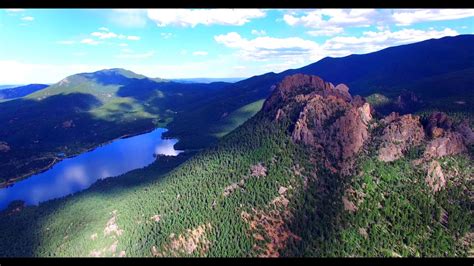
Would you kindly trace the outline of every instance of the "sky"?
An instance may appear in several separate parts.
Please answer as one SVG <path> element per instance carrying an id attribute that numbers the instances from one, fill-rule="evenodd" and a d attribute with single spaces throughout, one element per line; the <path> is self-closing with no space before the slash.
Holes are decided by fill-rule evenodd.
<path id="1" fill-rule="evenodd" d="M 95 71 L 108 68 L 124 68 L 151 77 L 168 78 L 192 78 L 203 77 L 212 78 L 247 77 L 301 67 L 327 57 L 340 57 L 352 54 L 364 54 L 385 48 L 429 39 L 462 34 L 474 34 L 474 9 L 0 9 L 0 84 L 55 83 L 72 74 Z"/>

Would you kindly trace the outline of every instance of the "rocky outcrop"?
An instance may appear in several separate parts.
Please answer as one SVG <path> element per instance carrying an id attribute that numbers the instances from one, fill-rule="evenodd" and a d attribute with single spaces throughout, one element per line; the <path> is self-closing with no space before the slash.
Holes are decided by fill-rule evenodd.
<path id="1" fill-rule="evenodd" d="M 465 120 L 457 126 L 456 125 L 456 130 L 463 138 L 466 145 L 470 145 L 474 144 L 474 133 L 472 129 L 470 128 L 467 120 Z"/>
<path id="2" fill-rule="evenodd" d="M 425 130 L 431 139 L 427 145 L 425 152 L 424 157 L 428 159 L 433 158 L 437 158 L 449 155 L 454 155 L 468 151 L 467 150 L 467 145 L 474 143 L 474 134 L 468 124 L 467 120 L 455 126 L 452 120 L 447 114 L 440 112 L 435 112 L 429 116 L 425 124 Z"/>
<path id="3" fill-rule="evenodd" d="M 428 185 L 434 192 L 438 192 L 439 191 L 446 186 L 446 179 L 441 167 L 438 161 L 434 160 L 429 164 L 428 168 L 428 172 L 426 177 L 425 180 Z"/>
<path id="4" fill-rule="evenodd" d="M 6 152 L 10 151 L 11 148 L 10 147 L 7 142 L 0 141 L 0 152 Z"/>
<path id="5" fill-rule="evenodd" d="M 278 85 L 270 97 L 265 102 L 262 109 L 264 112 L 273 114 L 274 119 L 279 112 L 282 119 L 282 113 L 289 114 L 289 110 L 296 111 L 302 111 L 297 109 L 303 108 L 306 102 L 317 95 L 321 96 L 322 98 L 326 98 L 329 96 L 333 96 L 346 102 L 350 102 L 352 98 L 348 91 L 350 90 L 345 85 L 341 84 L 335 87 L 332 83 L 326 82 L 316 76 L 300 74 L 297 74 L 285 77 L 283 81 Z"/>
<path id="6" fill-rule="evenodd" d="M 380 120 L 381 132 L 370 136 L 369 127 L 371 123 L 373 110 L 363 97 L 350 95 L 348 86 L 341 84 L 336 86 L 315 76 L 296 74 L 287 77 L 277 86 L 273 93 L 264 104 L 262 110 L 270 119 L 286 123 L 292 139 L 296 143 L 301 143 L 312 148 L 312 154 L 323 160 L 323 165 L 333 173 L 350 174 L 357 154 L 360 152 L 369 138 L 380 142 L 377 146 L 378 159 L 385 162 L 390 162 L 401 158 L 410 148 L 421 145 L 426 148 L 422 161 L 427 162 L 434 158 L 461 153 L 467 150 L 466 146 L 474 143 L 474 134 L 467 121 L 454 127 L 453 121 L 444 113 L 438 112 L 434 113 L 422 124 L 419 116 L 408 114 L 404 115 L 394 112 Z M 396 102 L 402 109 L 411 102 L 422 103 L 415 94 L 406 92 L 399 97 Z"/>
<path id="7" fill-rule="evenodd" d="M 420 122 L 420 118 L 411 114 L 400 116 L 396 113 L 392 113 L 381 121 L 386 124 L 386 125 L 382 133 L 380 146 L 378 154 L 379 160 L 387 162 L 393 161 L 399 159 L 411 147 L 419 144 L 423 141 L 425 134 L 422 126 Z"/>
<path id="8" fill-rule="evenodd" d="M 287 77 L 280 83 L 275 91 L 264 104 L 263 111 L 269 114 L 271 118 L 278 121 L 287 119 L 295 126 L 290 128 L 293 141 L 297 143 L 302 143 L 311 147 L 323 154 L 327 167 L 335 172 L 348 173 L 352 165 L 355 154 L 360 151 L 364 143 L 369 138 L 368 125 L 372 118 L 370 105 L 361 97 L 352 97 L 349 93 L 349 88 L 343 84 L 335 86 L 315 76 L 297 74 Z"/>
<path id="9" fill-rule="evenodd" d="M 251 176 L 260 177 L 265 177 L 267 174 L 267 170 L 265 166 L 260 163 L 257 164 L 252 166 L 251 169 Z"/>
<path id="10" fill-rule="evenodd" d="M 440 112 L 436 112 L 432 114 L 431 114 L 429 118 L 428 117 L 426 125 L 425 127 L 427 135 L 431 138 L 437 138 L 442 136 L 447 132 L 451 131 L 452 127 L 453 124 L 451 120 L 445 113 Z"/>
<path id="11" fill-rule="evenodd" d="M 437 158 L 449 155 L 455 155 L 467 151 L 467 149 L 464 143 L 464 138 L 460 133 L 456 132 L 449 132 L 444 134 L 444 137 L 440 137 L 434 139 L 428 143 L 425 152 L 425 157 L 430 158 Z"/>

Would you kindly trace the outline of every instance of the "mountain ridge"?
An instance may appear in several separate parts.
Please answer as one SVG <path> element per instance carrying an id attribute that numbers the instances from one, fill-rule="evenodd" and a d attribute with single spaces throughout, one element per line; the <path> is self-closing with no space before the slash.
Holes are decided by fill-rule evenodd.
<path id="1" fill-rule="evenodd" d="M 464 144 L 473 130 L 454 125 L 446 115 L 436 114 L 424 123 L 419 116 L 391 114 L 387 116 L 372 115 L 370 105 L 362 97 L 349 95 L 349 88 L 343 84 L 335 85 L 315 76 L 298 74 L 287 77 L 278 84 L 257 114 L 227 135 L 219 142 L 189 158 L 160 158 L 151 166 L 99 182 L 77 195 L 44 203 L 37 207 L 25 206 L 18 203 L 0 214 L 0 255 L 5 256 L 71 256 L 210 257 L 325 257 L 358 256 L 411 257 L 466 256 L 473 250 L 469 234 L 473 219 L 468 187 L 474 168 L 464 149 L 424 149 L 429 146 L 448 147 L 442 143 L 457 141 L 456 133 Z M 394 156 L 385 157 L 384 149 L 401 151 Z M 163 168 L 169 162 L 177 168 Z M 363 142 L 353 141 L 357 135 Z M 7 241 L 15 236 L 16 241 Z"/>

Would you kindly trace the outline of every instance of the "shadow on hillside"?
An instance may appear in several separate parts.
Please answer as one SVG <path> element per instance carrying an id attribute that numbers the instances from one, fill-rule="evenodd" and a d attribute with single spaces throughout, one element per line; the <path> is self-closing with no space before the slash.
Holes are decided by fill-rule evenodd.
<path id="1" fill-rule="evenodd" d="M 126 191 L 132 191 L 135 189 L 143 189 L 147 190 L 146 186 L 155 181 L 161 176 L 169 172 L 193 156 L 195 153 L 187 153 L 174 157 L 164 156 L 148 167 L 131 171 L 123 175 L 102 180 L 95 183 L 89 188 L 80 192 L 58 199 L 51 200 L 40 204 L 39 206 L 28 206 L 23 209 L 22 204 L 18 203 L 4 211 L 0 211 L 0 257 L 33 257 L 39 254 L 45 254 L 44 250 L 48 250 L 49 254 L 54 255 L 50 252 L 58 252 L 59 249 L 52 250 L 51 247 L 59 247 L 53 243 L 45 243 L 46 240 L 53 241 L 56 239 L 43 238 L 43 234 L 46 234 L 51 224 L 51 219 L 55 219 L 55 215 L 59 213 L 67 213 L 67 209 L 64 208 L 68 201 L 76 199 L 82 195 L 92 197 L 96 195 L 112 194 L 116 197 L 120 197 L 120 194 Z M 75 208 L 74 217 L 91 216 L 88 212 L 96 212 L 99 210 Z M 65 227 L 59 230 L 69 230 Z"/>
<path id="2" fill-rule="evenodd" d="M 133 134 L 147 131 L 154 128 L 154 124 L 148 119 L 129 122 L 117 121 L 106 121 L 93 116 L 89 111 L 94 108 L 100 106 L 101 102 L 92 95 L 79 93 L 63 95 L 55 95 L 40 101 L 25 99 L 16 100 L 2 104 L 2 109 L 0 113 L 0 123 L 9 125 L 0 129 L 0 140 L 8 143 L 11 149 L 8 153 L 0 155 L 1 174 L 4 178 L 39 169 L 48 165 L 51 161 L 37 161 L 40 157 L 53 155 L 59 152 L 67 152 L 67 156 L 83 152 L 79 147 L 95 147 L 100 144 L 127 134 Z M 191 157 L 195 153 L 185 153 L 175 157 L 159 156 L 157 162 L 145 168 L 132 171 L 119 177 L 106 179 L 96 183 L 89 189 L 71 195 L 65 198 L 48 201 L 37 207 L 27 207 L 23 209 L 21 204 L 0 212 L 0 257 L 32 257 L 52 243 L 46 243 L 42 236 L 47 233 L 47 226 L 57 213 L 61 211 L 65 202 L 82 193 L 99 194 L 119 194 L 126 190 L 145 185 L 156 180 L 157 176 L 167 173 Z M 37 162 L 33 166 L 27 162 Z M 96 211 L 91 208 L 90 212 Z"/>
<path id="3" fill-rule="evenodd" d="M 0 124 L 7 125 L 0 127 L 0 141 L 8 143 L 10 150 L 0 155 L 0 179 L 8 179 L 24 175 L 44 168 L 51 164 L 57 153 L 64 153 L 68 156 L 73 156 L 107 142 L 125 135 L 141 133 L 156 128 L 151 118 L 132 120 L 104 120 L 95 116 L 88 111 L 100 106 L 101 102 L 90 94 L 77 93 L 55 95 L 39 101 L 27 99 L 20 99 L 2 103 L 0 114 Z"/>
<path id="4" fill-rule="evenodd" d="M 346 184 L 346 179 L 323 170 L 319 171 L 317 180 L 309 182 L 308 187 L 304 193 L 302 203 L 297 209 L 289 226 L 291 232 L 301 237 L 301 241 L 291 238 L 285 249 L 281 251 L 281 256 L 286 257 L 307 257 L 322 256 L 322 254 L 331 254 L 334 243 L 338 242 L 340 237 L 339 233 L 342 227 L 342 223 L 341 219 L 343 212 L 345 212 L 342 201 L 342 198 Z"/>

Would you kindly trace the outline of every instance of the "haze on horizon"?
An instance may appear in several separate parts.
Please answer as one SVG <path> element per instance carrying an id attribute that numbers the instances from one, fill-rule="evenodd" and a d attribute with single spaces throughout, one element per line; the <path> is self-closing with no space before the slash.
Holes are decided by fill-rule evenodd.
<path id="1" fill-rule="evenodd" d="M 5 41 L 0 42 L 0 84 L 54 83 L 72 74 L 110 68 L 123 68 L 151 77 L 171 79 L 204 77 L 209 78 L 226 78 L 245 77 L 301 67 L 328 56 L 335 57 L 373 52 L 388 47 L 417 42 L 428 39 L 474 33 L 474 9 L 424 9 L 420 10 L 402 9 L 322 9 L 308 10 L 213 9 L 148 9 L 1 9 L 0 14 L 0 33 Z"/>

